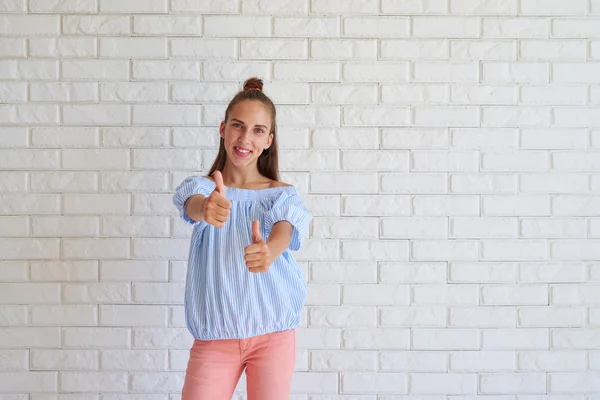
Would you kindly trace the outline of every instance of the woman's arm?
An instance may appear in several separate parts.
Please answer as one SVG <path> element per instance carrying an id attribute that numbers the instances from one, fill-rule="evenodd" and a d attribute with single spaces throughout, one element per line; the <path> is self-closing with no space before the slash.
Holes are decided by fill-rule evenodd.
<path id="1" fill-rule="evenodd" d="M 291 241 L 293 228 L 292 224 L 287 221 L 280 221 L 274 224 L 272 229 L 267 240 L 267 244 L 269 247 L 271 255 L 273 261 L 283 253 L 289 246 Z"/>
<path id="2" fill-rule="evenodd" d="M 206 197 L 200 194 L 195 194 L 187 199 L 184 206 L 189 217 L 195 221 L 200 222 L 204 219 L 202 211 L 203 207 Z"/>

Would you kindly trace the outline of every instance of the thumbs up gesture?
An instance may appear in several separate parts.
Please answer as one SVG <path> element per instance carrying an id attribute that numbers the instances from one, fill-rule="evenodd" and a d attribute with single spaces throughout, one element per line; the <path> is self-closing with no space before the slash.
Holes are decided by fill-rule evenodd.
<path id="1" fill-rule="evenodd" d="M 271 251 L 268 245 L 264 240 L 260 232 L 260 225 L 259 221 L 255 220 L 252 226 L 252 242 L 249 246 L 245 247 L 245 261 L 250 272 L 267 272 L 273 261 L 271 255 Z"/>
<path id="2" fill-rule="evenodd" d="M 222 175 L 220 171 L 215 171 L 214 176 L 216 187 L 214 191 L 205 199 L 202 210 L 204 221 L 218 228 L 222 228 L 229 218 L 230 213 L 231 203 L 225 196 L 225 187 L 223 181 Z"/>

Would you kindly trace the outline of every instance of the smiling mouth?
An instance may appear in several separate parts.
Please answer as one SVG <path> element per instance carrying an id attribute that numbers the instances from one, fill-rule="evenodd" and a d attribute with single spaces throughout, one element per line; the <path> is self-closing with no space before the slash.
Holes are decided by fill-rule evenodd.
<path id="1" fill-rule="evenodd" d="M 234 146 L 235 153 L 241 156 L 247 156 L 251 154 L 251 151 L 249 150 L 244 149 L 236 146 Z"/>

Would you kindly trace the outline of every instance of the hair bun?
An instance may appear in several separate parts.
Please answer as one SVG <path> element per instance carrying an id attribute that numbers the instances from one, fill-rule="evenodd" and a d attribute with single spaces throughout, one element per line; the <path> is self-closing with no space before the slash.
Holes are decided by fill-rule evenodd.
<path id="1" fill-rule="evenodd" d="M 263 81 L 260 79 L 256 77 L 251 77 L 253 78 L 250 78 L 244 82 L 243 90 L 245 91 L 254 90 L 262 91 L 263 85 Z"/>

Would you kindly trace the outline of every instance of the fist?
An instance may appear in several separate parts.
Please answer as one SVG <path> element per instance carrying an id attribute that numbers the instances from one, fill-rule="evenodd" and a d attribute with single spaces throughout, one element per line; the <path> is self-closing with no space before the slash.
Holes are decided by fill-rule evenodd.
<path id="1" fill-rule="evenodd" d="M 245 256 L 244 258 L 249 271 L 254 273 L 265 272 L 269 269 L 273 261 L 271 257 L 271 252 L 269 246 L 263 239 L 260 233 L 260 225 L 259 221 L 255 220 L 252 226 L 252 244 L 251 244 L 245 248 Z"/>
<path id="2" fill-rule="evenodd" d="M 219 171 L 215 171 L 214 176 L 216 187 L 214 191 L 205 199 L 202 211 L 203 213 L 203 219 L 209 224 L 221 229 L 229 219 L 231 203 L 225 196 L 225 189 L 221 172 Z"/>

